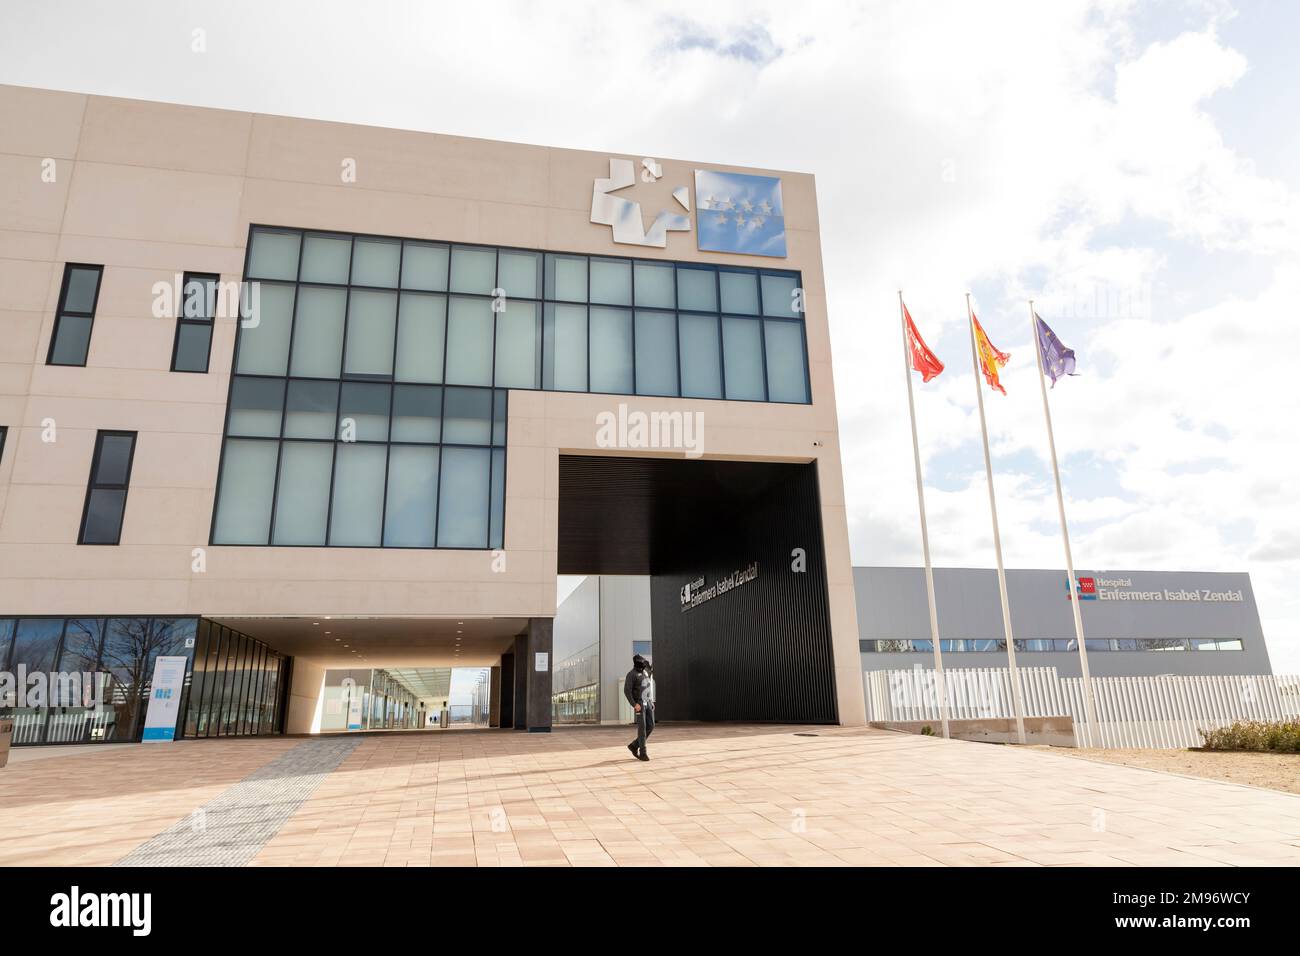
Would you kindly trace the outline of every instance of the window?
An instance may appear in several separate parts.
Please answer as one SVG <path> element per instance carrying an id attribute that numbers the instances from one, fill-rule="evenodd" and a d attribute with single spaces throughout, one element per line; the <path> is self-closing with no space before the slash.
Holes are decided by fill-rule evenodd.
<path id="1" fill-rule="evenodd" d="M 1162 638 L 1086 638 L 1087 652 L 1143 652 L 1231 650 L 1243 650 L 1241 639 L 1207 638 L 1176 639 Z M 924 640 L 859 640 L 860 650 L 865 653 L 931 652 L 931 642 Z M 955 652 L 1006 653 L 1005 640 L 966 639 L 962 640 L 941 640 L 941 649 L 944 653 Z M 1073 639 L 1016 639 L 1015 646 L 1018 651 L 1035 652 L 1062 652 L 1077 653 L 1077 642 Z"/>
<path id="2" fill-rule="evenodd" d="M 486 548 L 503 546 L 506 419 L 505 390 L 474 387 L 236 376 L 232 384 L 212 539 L 215 544 L 246 545 L 435 548 Z"/>
<path id="3" fill-rule="evenodd" d="M 802 360 L 805 350 L 803 346 L 803 322 L 768 319 L 764 321 L 765 354 L 768 384 L 768 398 L 772 401 L 792 403 L 807 403 L 807 391 L 806 365 Z"/>
<path id="4" fill-rule="evenodd" d="M 28 674 L 49 673 L 55 670 L 64 624 L 62 619 L 31 618 L 18 620 L 10 670 L 16 674 L 24 666 Z M 13 717 L 15 742 L 28 743 L 44 743 L 48 711 L 47 701 L 27 699 L 22 706 L 12 706 L 9 713 Z"/>
<path id="5" fill-rule="evenodd" d="M 723 339 L 724 373 L 727 399 L 762 401 L 765 397 L 762 337 L 761 324 L 755 319 L 728 316 L 723 319 Z"/>
<path id="6" fill-rule="evenodd" d="M 678 315 L 682 386 L 682 396 L 701 398 L 722 398 L 721 365 L 720 356 L 721 344 L 719 320 L 715 315 L 698 315 L 682 313 Z"/>
<path id="7" fill-rule="evenodd" d="M 177 318 L 177 325 L 171 365 L 171 371 L 202 373 L 208 372 L 214 319 L 216 311 L 219 275 L 186 272 L 184 276 L 182 301 Z"/>
<path id="8" fill-rule="evenodd" d="M 673 313 L 638 310 L 635 314 L 634 336 L 636 357 L 635 362 L 636 390 L 638 394 L 648 395 L 674 396 L 679 394 L 677 361 L 678 353 L 676 331 L 676 317 Z"/>
<path id="9" fill-rule="evenodd" d="M 103 266 L 68 263 L 65 267 L 53 331 L 46 363 L 52 365 L 85 366 L 102 274 Z"/>
<path id="10" fill-rule="evenodd" d="M 543 389 L 562 391 L 587 391 L 587 350 L 588 346 L 587 309 L 585 305 L 547 303 L 544 310 L 543 331 Z"/>
<path id="11" fill-rule="evenodd" d="M 356 380 L 810 404 L 801 274 L 795 271 L 561 253 L 253 226 L 244 277 L 255 282 L 253 316 L 238 329 L 235 374 L 310 379 Z"/>
<path id="12" fill-rule="evenodd" d="M 251 545 L 268 543 L 268 539 L 279 449 L 277 441 L 226 438 L 221 466 L 214 526 L 212 535 L 214 543 Z"/>
<path id="13" fill-rule="evenodd" d="M 0 619 L 0 670 L 14 671 L 21 665 L 29 672 L 63 673 L 66 678 L 51 682 L 40 707 L 29 697 L 27 706 L 16 708 L 13 696 L 0 704 L 14 709 L 14 744 L 56 743 L 65 744 L 139 741 L 156 659 L 160 655 L 192 657 L 198 621 L 192 618 L 40 618 Z M 80 679 L 83 674 L 93 675 L 98 703 L 87 707 L 84 693 L 92 688 Z M 189 688 L 182 688 L 180 714 L 186 713 Z"/>
<path id="14" fill-rule="evenodd" d="M 633 340 L 632 311 L 625 309 L 594 306 L 590 310 L 589 348 L 591 365 L 590 374 L 590 390 L 596 392 L 630 394 L 634 393 Z"/>
<path id="15" fill-rule="evenodd" d="M 501 548 L 504 537 L 507 389 L 811 403 L 798 272 L 561 253 L 253 225 L 244 266 L 254 313 L 239 324 L 211 541 L 223 545 L 455 548 Z"/>
<path id="16" fill-rule="evenodd" d="M 280 655 L 260 642 L 208 620 L 200 620 L 195 641 L 192 684 L 179 721 L 186 737 L 206 737 L 269 734 L 277 733 L 281 719 L 279 704 L 279 679 L 286 662 Z"/>
<path id="17" fill-rule="evenodd" d="M 97 434 L 79 540 L 79 544 L 94 544 L 115 545 L 119 542 L 136 438 L 135 432 L 101 431 Z"/>

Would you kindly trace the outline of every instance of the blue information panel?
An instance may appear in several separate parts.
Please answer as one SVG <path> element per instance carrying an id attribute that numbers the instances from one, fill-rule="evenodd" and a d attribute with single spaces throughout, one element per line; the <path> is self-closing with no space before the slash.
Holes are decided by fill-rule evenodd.
<path id="1" fill-rule="evenodd" d="M 148 706 L 142 737 L 143 742 L 168 742 L 174 740 L 179 707 L 188 662 L 188 658 L 183 656 L 159 656 L 156 660 L 151 686 Z"/>

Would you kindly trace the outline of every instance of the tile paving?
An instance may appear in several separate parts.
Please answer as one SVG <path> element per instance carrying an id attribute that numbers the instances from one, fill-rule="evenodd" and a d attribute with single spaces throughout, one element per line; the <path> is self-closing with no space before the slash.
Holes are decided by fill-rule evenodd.
<path id="1" fill-rule="evenodd" d="M 329 738 L 305 741 L 272 760 L 116 862 L 118 866 L 243 866 L 257 854 L 359 742 L 359 738 Z"/>
<path id="2" fill-rule="evenodd" d="M 493 731 L 434 732 L 340 738 L 201 741 L 123 748 L 113 755 L 69 755 L 15 763 L 0 772 L 0 864 L 223 863 L 257 865 L 701 866 L 804 865 L 1090 866 L 1300 864 L 1300 796 L 1073 758 L 1048 751 L 939 740 L 857 728 L 808 729 L 782 726 L 661 724 L 648 764 L 626 755 L 627 728 L 572 728 L 546 735 Z M 205 810 L 207 842 L 196 840 L 191 823 L 195 809 Z"/>

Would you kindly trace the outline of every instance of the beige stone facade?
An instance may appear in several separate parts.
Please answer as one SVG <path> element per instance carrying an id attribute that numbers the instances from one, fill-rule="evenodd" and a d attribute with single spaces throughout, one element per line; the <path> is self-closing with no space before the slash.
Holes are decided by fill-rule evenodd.
<path id="1" fill-rule="evenodd" d="M 554 616 L 556 606 L 558 459 L 563 452 L 598 453 L 596 416 L 622 400 L 631 410 L 698 409 L 707 415 L 707 458 L 817 462 L 841 722 L 864 720 L 856 619 L 813 176 L 779 171 L 784 194 L 789 256 L 781 261 L 698 251 L 694 232 L 669 232 L 666 250 L 617 245 L 609 228 L 589 222 L 592 181 L 608 173 L 608 154 L 0 86 L 0 425 L 9 426 L 0 472 L 0 615 L 193 614 L 223 619 L 302 618 L 291 652 L 320 665 L 343 659 L 312 637 L 313 621 L 395 621 L 369 663 L 411 662 L 412 654 L 446 664 L 432 635 L 453 620 L 475 622 L 481 635 L 459 662 L 490 664 L 500 650 L 491 640 L 523 618 Z M 250 223 L 556 251 L 794 268 L 802 274 L 812 404 L 794 405 L 512 390 L 509 405 L 504 571 L 494 567 L 491 552 L 328 548 L 212 547 L 209 541 L 236 322 L 218 317 L 207 375 L 169 372 L 176 320 L 151 315 L 154 284 L 189 270 L 241 279 Z M 77 545 L 96 430 L 123 429 L 139 432 L 119 546 Z M 45 364 L 66 262 L 103 264 L 103 276 L 86 367 L 58 367 Z M 651 209 L 669 205 L 672 185 L 689 182 L 697 163 L 662 159 L 664 176 L 637 195 Z M 344 182 L 340 171 L 351 162 L 356 182 Z"/>

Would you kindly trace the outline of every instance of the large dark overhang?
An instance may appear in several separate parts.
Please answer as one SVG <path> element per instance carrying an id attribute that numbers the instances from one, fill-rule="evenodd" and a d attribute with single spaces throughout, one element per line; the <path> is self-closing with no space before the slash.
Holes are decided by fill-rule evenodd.
<path id="1" fill-rule="evenodd" d="M 791 478 L 795 471 L 809 466 L 788 463 L 662 458 L 560 455 L 559 468 L 558 572 L 562 574 L 651 574 L 660 569 L 671 556 L 690 546 L 701 535 L 716 534 L 733 519 L 742 521 L 764 491 Z"/>

